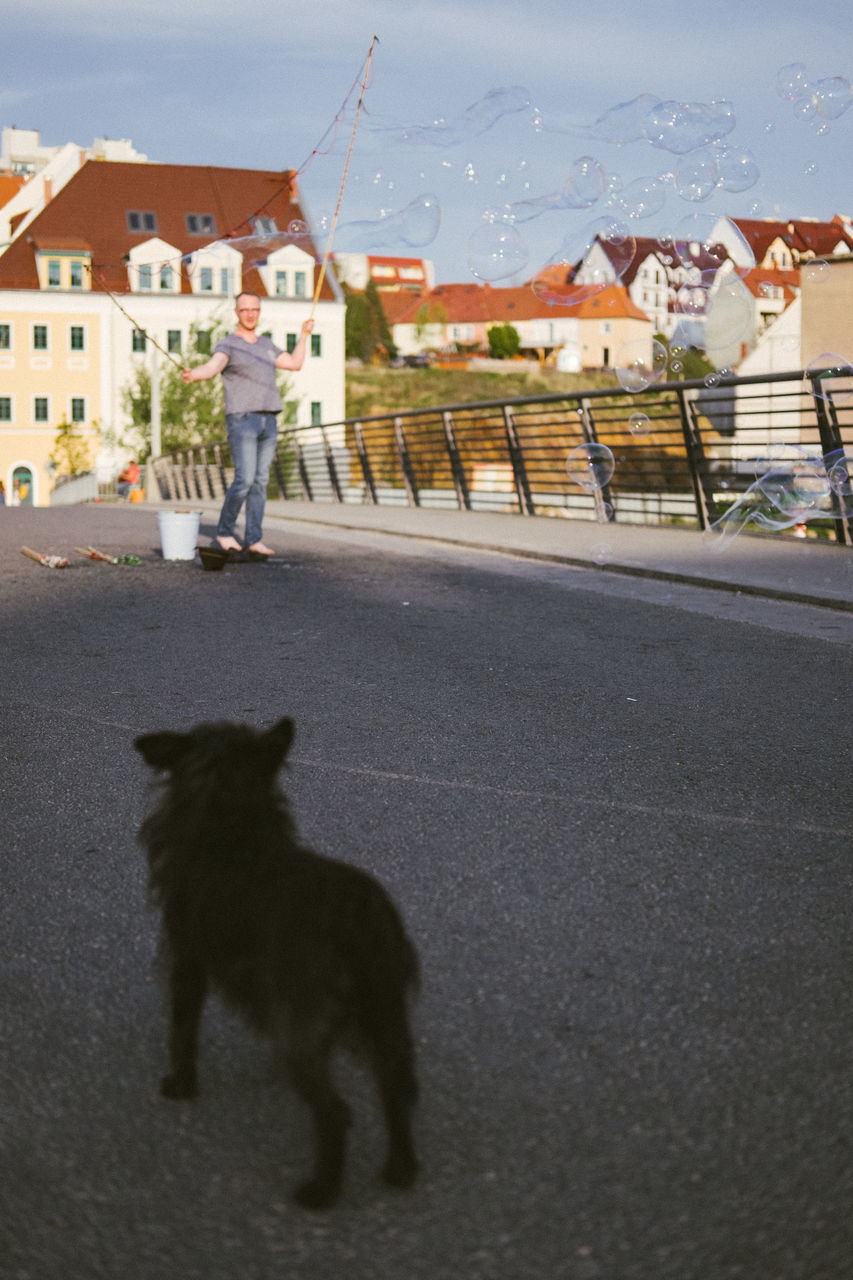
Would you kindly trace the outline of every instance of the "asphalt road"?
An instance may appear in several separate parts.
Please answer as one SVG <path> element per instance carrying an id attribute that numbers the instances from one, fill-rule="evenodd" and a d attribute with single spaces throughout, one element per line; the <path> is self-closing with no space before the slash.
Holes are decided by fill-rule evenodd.
<path id="1" fill-rule="evenodd" d="M 215 573 L 160 559 L 152 511 L 73 509 L 0 512 L 0 821 L 3 837 L 0 901 L 0 1272 L 12 1280 L 369 1280 L 848 1280 L 853 1262 L 851 891 L 850 685 L 852 638 L 848 614 L 658 582 L 629 580 L 470 549 L 284 523 L 266 532 L 281 559 Z M 293 714 L 298 736 L 286 782 L 305 838 L 380 875 L 399 902 L 420 952 L 425 979 L 416 1017 L 423 1096 L 417 1117 L 424 1176 L 414 1192 L 393 1195 L 376 1182 L 382 1134 L 366 1078 L 344 1062 L 340 1080 L 358 1112 L 344 1205 L 319 1217 L 292 1207 L 287 1194 L 306 1168 L 311 1140 L 300 1104 L 269 1077 L 267 1049 L 215 1004 L 205 1016 L 201 1096 L 195 1104 L 167 1104 L 156 1095 L 166 1045 L 162 1001 L 153 964 L 156 936 L 136 833 L 147 804 L 147 771 L 130 744 L 139 732 L 227 717 L 264 725 Z M 139 567 L 102 566 L 75 556 L 71 570 L 48 570 L 19 555 L 20 544 L 69 551 L 78 542 L 143 557 Z"/>

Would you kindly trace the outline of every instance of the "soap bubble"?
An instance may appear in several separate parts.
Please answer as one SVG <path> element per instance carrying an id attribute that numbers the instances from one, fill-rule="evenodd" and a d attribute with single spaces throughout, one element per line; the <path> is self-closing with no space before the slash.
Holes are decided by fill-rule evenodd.
<path id="1" fill-rule="evenodd" d="M 804 94 L 808 88 L 808 83 L 806 77 L 806 68 L 803 63 L 797 62 L 781 67 L 776 76 L 776 91 L 778 96 L 785 101 L 793 102 Z"/>
<path id="2" fill-rule="evenodd" d="M 638 141 L 644 138 L 648 114 L 659 104 L 659 99 L 653 94 L 642 94 L 629 101 L 611 108 L 596 120 L 590 130 L 591 136 L 602 141 L 619 144 Z"/>
<path id="3" fill-rule="evenodd" d="M 775 442 L 769 444 L 753 461 L 753 469 L 757 480 L 769 473 L 790 470 L 795 466 L 805 463 L 813 463 L 816 459 L 804 447 L 789 443 Z"/>
<path id="4" fill-rule="evenodd" d="M 618 282 L 633 260 L 637 242 L 624 223 L 610 217 L 595 220 L 568 234 L 560 247 L 533 279 L 531 287 L 537 298 L 553 305 L 577 305 Z"/>
<path id="5" fill-rule="evenodd" d="M 531 98 L 527 90 L 520 86 L 511 86 L 492 90 L 451 121 L 439 119 L 425 125 L 385 126 L 378 124 L 372 126 L 373 134 L 382 135 L 381 142 L 393 141 L 413 146 L 434 147 L 449 147 L 485 133 L 504 115 L 517 113 L 525 110 L 531 105 Z"/>
<path id="6" fill-rule="evenodd" d="M 566 467 L 569 478 L 590 494 L 605 488 L 612 477 L 615 466 L 614 456 L 608 447 L 599 443 L 583 443 L 570 450 L 567 458 Z"/>
<path id="7" fill-rule="evenodd" d="M 686 283 L 679 288 L 676 297 L 676 308 L 680 313 L 690 316 L 699 316 L 704 315 L 707 307 L 709 294 L 707 286 L 700 284 Z"/>
<path id="8" fill-rule="evenodd" d="M 607 179 L 603 168 L 595 158 L 584 155 L 573 162 L 563 186 L 559 191 L 537 197 L 530 197 L 512 204 L 508 210 L 516 221 L 529 221 L 545 213 L 566 209 L 588 208 L 598 200 L 605 190 Z"/>
<path id="9" fill-rule="evenodd" d="M 741 341 L 749 335 L 754 321 L 754 308 L 752 296 L 737 275 L 728 275 L 709 295 L 706 312 L 704 345 L 707 357 L 716 370 L 721 370 L 738 362 L 741 356 Z"/>
<path id="10" fill-rule="evenodd" d="M 668 359 L 667 349 L 656 338 L 651 341 L 640 339 L 623 343 L 615 354 L 615 371 L 620 384 L 624 390 L 634 393 L 644 390 L 661 379 L 666 371 Z"/>
<path id="11" fill-rule="evenodd" d="M 834 120 L 840 117 L 853 104 L 853 95 L 849 81 L 843 77 L 837 76 L 819 80 L 814 87 L 814 94 L 818 113 L 826 120 Z"/>
<path id="12" fill-rule="evenodd" d="M 485 214 L 485 220 L 470 236 L 468 244 L 468 266 L 472 274 L 479 279 L 488 282 L 493 282 L 507 278 L 524 269 L 528 261 L 527 247 L 516 227 L 509 222 L 497 220 L 493 214 Z"/>
<path id="13" fill-rule="evenodd" d="M 804 381 L 808 389 L 815 397 L 836 405 L 847 403 L 853 398 L 853 364 L 843 356 L 833 353 L 824 353 L 808 363 L 804 375 Z"/>
<path id="14" fill-rule="evenodd" d="M 657 103 L 647 114 L 645 126 L 645 137 L 654 146 L 682 156 L 727 135 L 735 127 L 735 119 L 731 109 L 731 104 L 723 100 L 715 101 L 710 104 L 698 103 L 684 103 L 671 100 Z"/>
<path id="15" fill-rule="evenodd" d="M 629 430 L 631 434 L 636 437 L 640 437 L 649 434 L 651 427 L 651 423 L 649 418 L 645 413 L 637 412 L 631 415 L 628 421 Z"/>
<path id="16" fill-rule="evenodd" d="M 674 231 L 674 251 L 677 261 L 686 268 L 695 268 L 701 272 L 716 270 L 728 261 L 739 276 L 746 276 L 756 266 L 754 254 L 747 240 L 732 220 L 726 216 L 713 212 L 693 212 L 680 219 Z"/>
<path id="17" fill-rule="evenodd" d="M 829 263 L 822 259 L 812 259 L 805 263 L 801 267 L 801 277 L 803 282 L 807 282 L 812 284 L 821 283 L 825 283 L 829 278 L 831 270 Z"/>
<path id="18" fill-rule="evenodd" d="M 719 176 L 715 154 L 711 148 L 701 148 L 679 159 L 675 172 L 676 191 L 681 198 L 689 201 L 698 202 L 708 199 L 718 185 Z"/>
<path id="19" fill-rule="evenodd" d="M 622 217 L 639 220 L 654 216 L 663 210 L 666 200 L 666 183 L 659 177 L 641 177 L 614 192 L 609 203 Z"/>
<path id="20" fill-rule="evenodd" d="M 718 149 L 716 155 L 716 162 L 720 189 L 737 194 L 751 188 L 759 181 L 760 172 L 754 156 L 748 149 L 730 146 Z"/>
<path id="21" fill-rule="evenodd" d="M 338 230 L 338 248 L 352 252 L 364 252 L 372 248 L 389 249 L 403 245 L 410 247 L 423 247 L 431 243 L 438 233 L 441 221 L 441 212 L 438 200 L 433 194 L 421 194 L 397 214 L 384 214 L 377 219 L 356 221 L 341 226 Z"/>
<path id="22" fill-rule="evenodd" d="M 829 486 L 835 500 L 835 505 L 839 513 L 845 517 L 853 514 L 853 454 L 841 454 L 832 464 L 828 472 Z"/>

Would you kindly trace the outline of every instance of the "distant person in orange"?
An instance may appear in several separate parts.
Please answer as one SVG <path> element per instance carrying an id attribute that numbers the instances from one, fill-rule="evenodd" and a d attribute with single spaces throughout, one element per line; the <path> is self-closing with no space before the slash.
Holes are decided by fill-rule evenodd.
<path id="1" fill-rule="evenodd" d="M 117 481 L 117 492 L 120 497 L 127 498 L 131 490 L 138 482 L 140 477 L 140 469 L 136 461 L 132 459 L 118 476 Z"/>
<path id="2" fill-rule="evenodd" d="M 269 473 L 277 443 L 277 416 L 283 407 L 276 381 L 276 370 L 299 371 L 303 365 L 308 334 L 313 330 L 313 319 L 305 320 L 292 354 L 280 349 L 269 338 L 256 334 L 260 316 L 260 297 L 253 292 L 243 292 L 236 299 L 237 328 L 218 343 L 210 359 L 203 365 L 181 371 L 184 383 L 210 379 L 222 373 L 225 395 L 225 414 L 228 439 L 234 465 L 234 478 L 225 496 L 216 531 L 216 542 L 223 551 L 244 549 L 235 535 L 237 519 L 245 502 L 245 546 L 248 551 L 267 557 L 275 554 L 261 539 Z"/>

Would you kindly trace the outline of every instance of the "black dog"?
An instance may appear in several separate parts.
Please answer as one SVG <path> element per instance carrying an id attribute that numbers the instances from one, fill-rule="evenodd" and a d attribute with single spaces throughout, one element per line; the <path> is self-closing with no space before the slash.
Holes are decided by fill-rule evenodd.
<path id="1" fill-rule="evenodd" d="M 163 1096 L 183 1100 L 197 1095 L 198 1028 L 208 987 L 215 989 L 260 1032 L 269 1036 L 292 1084 L 311 1109 L 316 1139 L 314 1175 L 294 1193 L 298 1202 L 313 1209 L 333 1205 L 341 1190 L 351 1112 L 332 1084 L 330 1055 L 341 1043 L 364 1054 L 375 1076 L 387 1126 L 388 1149 L 382 1177 L 390 1186 L 410 1187 L 418 1171 L 410 1119 L 417 1092 L 406 994 L 417 982 L 417 958 L 393 903 L 379 883 L 360 869 L 319 855 L 302 845 L 276 780 L 294 736 L 294 723 L 286 717 L 267 732 L 232 724 L 204 724 L 187 733 L 167 732 L 142 735 L 133 743 L 151 767 L 166 774 L 160 806 L 144 821 L 139 837 L 147 848 L 153 901 L 161 907 L 171 1007 L 170 1070 L 160 1083 Z"/>

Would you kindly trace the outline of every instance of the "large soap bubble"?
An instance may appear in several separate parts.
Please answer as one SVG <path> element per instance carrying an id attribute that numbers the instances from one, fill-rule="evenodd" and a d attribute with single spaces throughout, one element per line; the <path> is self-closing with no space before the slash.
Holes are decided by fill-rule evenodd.
<path id="1" fill-rule="evenodd" d="M 763 461 L 774 461 L 772 454 L 756 463 L 758 477 L 749 487 L 706 532 L 706 541 L 712 551 L 722 551 L 750 522 L 765 532 L 779 532 L 814 519 L 845 518 L 853 516 L 853 487 L 850 482 L 853 457 L 837 450 L 821 458 L 808 456 L 796 446 L 780 446 L 789 450 L 788 456 L 776 455 L 776 465 L 761 471 Z"/>
<path id="2" fill-rule="evenodd" d="M 646 123 L 651 111 L 660 104 L 660 99 L 654 94 L 642 94 L 628 102 L 620 104 L 610 109 L 598 118 L 590 130 L 591 136 L 602 141 L 619 144 L 634 142 L 645 138 Z"/>
<path id="3" fill-rule="evenodd" d="M 486 214 L 483 222 L 470 236 L 468 244 L 468 266 L 474 276 L 486 282 L 493 282 L 508 278 L 523 270 L 528 262 L 528 249 L 518 230 L 512 223 L 498 218 L 493 214 Z"/>
<path id="4" fill-rule="evenodd" d="M 606 187 L 606 175 L 602 166 L 593 156 L 581 156 L 573 162 L 563 186 L 559 191 L 536 197 L 529 197 L 511 204 L 509 212 L 516 221 L 529 221 L 545 213 L 566 209 L 588 208 L 600 198 Z"/>
<path id="5" fill-rule="evenodd" d="M 638 339 L 623 343 L 615 353 L 615 371 L 620 384 L 624 390 L 635 393 L 645 390 L 653 384 L 661 380 L 666 371 L 668 359 L 667 349 L 657 340 Z"/>
<path id="6" fill-rule="evenodd" d="M 853 364 L 846 358 L 835 353 L 824 353 L 809 362 L 804 372 L 804 379 L 807 388 L 815 397 L 836 405 L 847 403 L 853 398 Z"/>
<path id="7" fill-rule="evenodd" d="M 728 368 L 738 363 L 742 356 L 742 343 L 750 338 L 754 321 L 754 304 L 752 295 L 737 275 L 726 275 L 709 294 L 705 317 L 705 353 L 716 370 Z"/>
<path id="8" fill-rule="evenodd" d="M 710 103 L 684 103 L 671 100 L 657 103 L 648 113 L 645 124 L 645 136 L 652 145 L 679 155 L 683 155 L 724 137 L 734 128 L 736 122 L 729 102 L 721 100 Z"/>
<path id="9" fill-rule="evenodd" d="M 440 119 L 421 125 L 392 126 L 374 125 L 373 132 L 384 135 L 383 142 L 394 141 L 414 146 L 445 148 L 460 144 L 491 129 L 502 116 L 523 111 L 531 105 L 530 93 L 522 86 L 511 86 L 492 90 L 451 121 Z"/>
<path id="10" fill-rule="evenodd" d="M 717 148 L 716 161 L 719 187 L 727 192 L 740 193 L 753 187 L 759 181 L 760 173 L 755 157 L 749 149 L 732 146 Z"/>
<path id="11" fill-rule="evenodd" d="M 352 252 L 364 252 L 374 248 L 388 250 L 399 247 L 420 248 L 432 243 L 438 233 L 441 221 L 441 211 L 438 199 L 432 194 L 422 194 L 397 213 L 389 213 L 372 220 L 362 220 L 343 224 L 338 228 L 337 237 L 339 249 Z"/>
<path id="12" fill-rule="evenodd" d="M 687 269 L 695 268 L 701 272 L 718 270 L 727 260 L 738 276 L 745 276 L 755 268 L 755 257 L 749 243 L 732 220 L 726 216 L 715 212 L 694 212 L 680 219 L 673 232 L 673 250 L 676 260 Z"/>
<path id="13" fill-rule="evenodd" d="M 709 198 L 718 185 L 719 173 L 716 154 L 712 148 L 705 147 L 696 150 L 680 158 L 675 171 L 675 182 L 677 193 L 682 199 L 694 202 L 704 201 Z"/>
<path id="14" fill-rule="evenodd" d="M 587 493 L 594 493 L 603 489 L 609 482 L 614 472 L 615 462 L 613 453 L 605 444 L 586 442 L 570 450 L 567 458 L 566 467 L 569 479 L 581 486 Z"/>
<path id="15" fill-rule="evenodd" d="M 612 217 L 604 217 L 593 221 L 568 234 L 557 251 L 539 271 L 531 284 L 534 294 L 543 301 L 557 305 L 577 305 L 619 282 L 633 260 L 636 250 L 636 241 L 625 223 Z"/>

